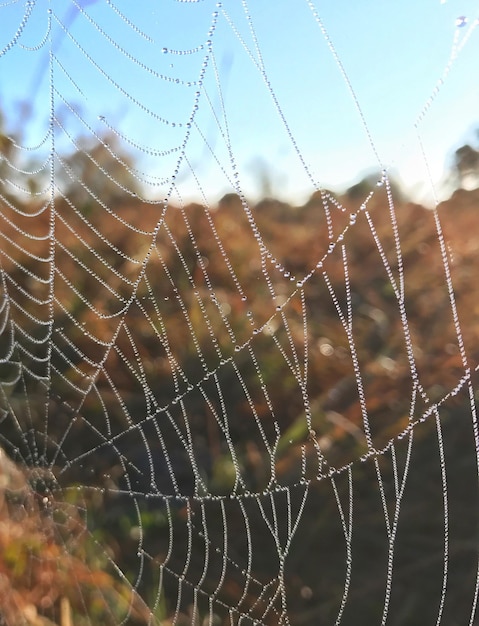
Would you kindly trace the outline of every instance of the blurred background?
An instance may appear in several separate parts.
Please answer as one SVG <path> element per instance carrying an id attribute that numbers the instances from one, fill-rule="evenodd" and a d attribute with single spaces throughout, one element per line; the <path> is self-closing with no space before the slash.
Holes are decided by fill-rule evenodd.
<path id="1" fill-rule="evenodd" d="M 478 581 L 478 435 L 476 411 L 479 316 L 476 281 L 479 168 L 477 60 L 477 2 L 366 2 L 350 7 L 274 2 L 239 3 L 58 1 L 0 2 L 0 237 L 1 272 L 0 349 L 0 622 L 10 625 L 154 624 L 293 624 L 474 624 Z"/>

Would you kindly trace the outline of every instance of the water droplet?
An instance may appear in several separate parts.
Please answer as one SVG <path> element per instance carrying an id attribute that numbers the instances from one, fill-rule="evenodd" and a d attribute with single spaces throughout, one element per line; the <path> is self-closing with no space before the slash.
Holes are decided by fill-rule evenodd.
<path id="1" fill-rule="evenodd" d="M 234 349 L 236 351 L 234 352 L 239 352 L 241 350 L 241 346 L 237 345 L 236 345 Z"/>
<path id="2" fill-rule="evenodd" d="M 162 53 L 165 54 L 169 53 L 168 52 L 168 48 L 164 47 L 162 49 Z"/>
<path id="3" fill-rule="evenodd" d="M 241 299 L 242 302 L 244 302 L 248 299 L 247 298 L 246 296 L 242 296 Z"/>
<path id="4" fill-rule="evenodd" d="M 104 122 L 106 118 L 105 117 L 104 115 L 99 115 L 98 118 L 98 120 Z"/>
<path id="5" fill-rule="evenodd" d="M 279 304 L 277 307 L 276 305 L 276 311 L 281 311 L 281 307 L 282 308 Z"/>
<path id="6" fill-rule="evenodd" d="M 462 15 L 457 18 L 455 23 L 457 28 L 462 28 L 466 26 L 468 22 L 468 18 L 466 16 Z"/>

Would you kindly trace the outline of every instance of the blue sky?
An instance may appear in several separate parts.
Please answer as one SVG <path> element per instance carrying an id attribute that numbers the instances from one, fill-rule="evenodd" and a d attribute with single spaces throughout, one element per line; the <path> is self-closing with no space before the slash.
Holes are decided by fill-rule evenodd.
<path id="1" fill-rule="evenodd" d="M 20 125 L 27 144 L 36 144 L 47 132 L 51 98 L 49 54 L 50 38 L 52 43 L 55 108 L 65 130 L 56 132 L 58 148 L 73 151 L 72 138 L 113 129 L 125 140 L 143 173 L 155 184 L 150 193 L 163 193 L 177 168 L 176 185 L 183 198 L 201 197 L 201 190 L 213 202 L 236 184 L 248 195 L 255 196 L 265 176 L 278 196 L 302 202 L 318 186 L 341 189 L 357 181 L 363 174 L 384 167 L 395 173 L 417 198 L 431 200 L 433 193 L 443 194 L 441 184 L 454 148 L 474 139 L 474 129 L 479 126 L 479 86 L 476 67 L 479 56 L 478 0 L 364 0 L 360 2 L 316 1 L 316 15 L 307 0 L 268 0 L 213 2 L 102 0 L 36 0 L 30 11 L 28 2 L 0 1 L 0 50 L 6 48 L 0 59 L 0 103 L 13 130 Z M 32 113 L 22 117 L 19 104 L 28 101 Z M 435 184 L 434 192 L 428 181 L 429 173 Z M 452 57 L 449 73 L 444 73 Z"/>

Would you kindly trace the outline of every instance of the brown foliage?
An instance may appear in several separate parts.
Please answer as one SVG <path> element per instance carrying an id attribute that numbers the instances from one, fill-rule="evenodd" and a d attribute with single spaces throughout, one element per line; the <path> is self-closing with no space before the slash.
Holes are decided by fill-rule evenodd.
<path id="1" fill-rule="evenodd" d="M 75 507 L 53 502 L 47 490 L 39 494 L 33 489 L 27 476 L 11 461 L 0 447 L 0 622 L 6 626 L 72 626 L 94 617 L 102 624 L 116 624 L 119 616 L 127 610 L 129 603 L 132 615 L 146 620 L 148 613 L 128 585 L 118 583 L 107 571 L 107 560 L 95 554 L 95 548 Z"/>

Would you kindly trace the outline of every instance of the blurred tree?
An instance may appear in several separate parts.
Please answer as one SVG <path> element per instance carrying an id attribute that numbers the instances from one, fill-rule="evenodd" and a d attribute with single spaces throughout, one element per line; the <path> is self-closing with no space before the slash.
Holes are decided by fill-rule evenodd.
<path id="1" fill-rule="evenodd" d="M 257 156 L 250 161 L 249 168 L 258 193 L 261 199 L 269 199 L 277 197 L 282 178 L 274 170 L 273 165 L 261 156 Z"/>
<path id="2" fill-rule="evenodd" d="M 95 201 L 94 196 L 109 206 L 113 204 L 123 203 L 131 197 L 138 197 L 139 183 L 133 172 L 131 158 L 122 148 L 114 135 L 109 134 L 92 143 L 83 138 L 78 140 L 78 150 L 63 160 L 64 172 L 63 180 L 65 193 L 76 206 L 84 209 Z"/>
<path id="3" fill-rule="evenodd" d="M 6 180 L 11 177 L 11 172 L 12 168 L 11 165 L 14 159 L 14 151 L 15 145 L 14 138 L 9 135 L 6 126 L 4 114 L 0 110 L 0 193 L 4 194 L 6 193 L 5 184 Z"/>
<path id="4" fill-rule="evenodd" d="M 359 200 L 364 201 L 370 192 L 377 190 L 378 184 L 382 179 L 382 172 L 373 172 L 366 175 L 357 183 L 353 185 L 346 190 L 346 196 L 351 200 Z M 399 202 L 404 202 L 406 199 L 399 183 L 389 172 L 388 174 L 389 185 L 394 201 Z"/>
<path id="5" fill-rule="evenodd" d="M 469 144 L 465 144 L 456 150 L 454 154 L 453 169 L 452 173 L 455 180 L 460 187 L 470 189 L 477 187 L 479 184 L 479 151 Z"/>

